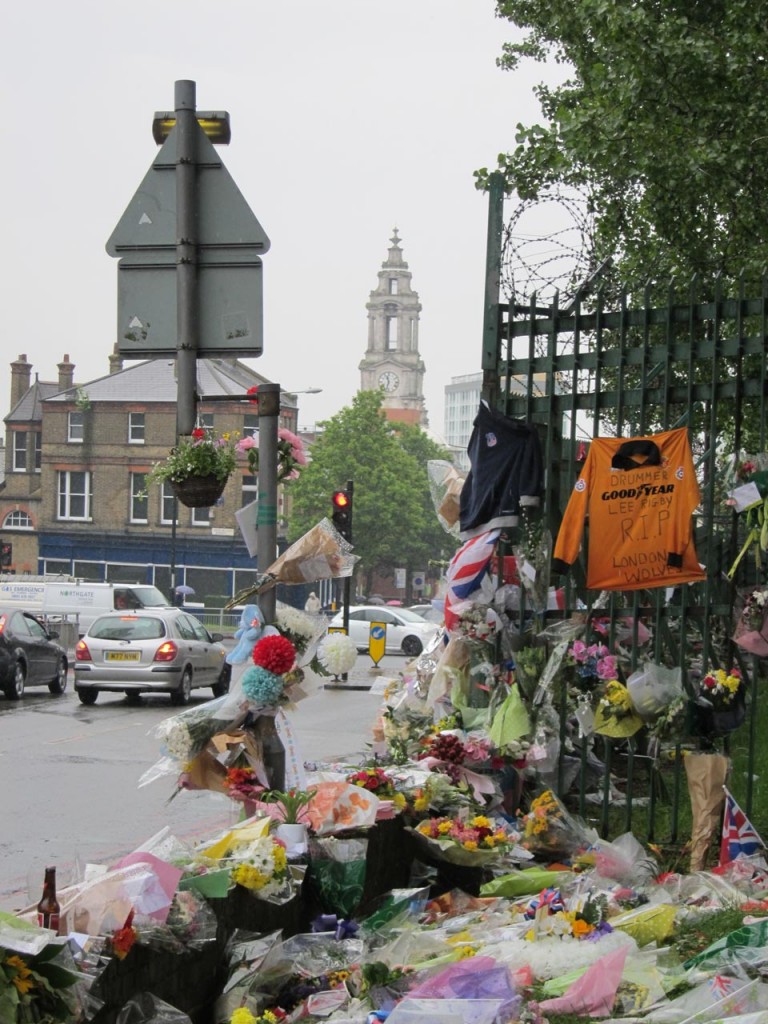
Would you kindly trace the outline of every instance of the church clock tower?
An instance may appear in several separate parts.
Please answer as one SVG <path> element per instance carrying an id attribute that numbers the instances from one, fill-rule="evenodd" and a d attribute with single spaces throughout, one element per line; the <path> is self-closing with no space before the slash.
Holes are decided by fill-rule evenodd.
<path id="1" fill-rule="evenodd" d="M 421 308 L 418 295 L 411 287 L 411 274 L 403 258 L 397 229 L 395 227 L 386 259 L 378 273 L 378 286 L 371 292 L 366 308 L 368 312 L 368 343 L 366 353 L 359 365 L 361 376 L 361 390 L 383 389 L 384 398 L 382 407 L 388 419 L 415 424 L 426 427 L 428 423 L 424 405 L 423 382 L 425 367 L 418 350 L 418 327 Z"/>

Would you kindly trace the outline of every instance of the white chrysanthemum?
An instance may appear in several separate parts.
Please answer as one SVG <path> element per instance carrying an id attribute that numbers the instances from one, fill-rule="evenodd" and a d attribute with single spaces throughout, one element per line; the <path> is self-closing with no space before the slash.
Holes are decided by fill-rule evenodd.
<path id="1" fill-rule="evenodd" d="M 357 656 L 356 644 L 350 637 L 342 633 L 330 633 L 322 642 L 318 650 L 318 657 L 325 670 L 334 675 L 341 675 L 349 672 L 354 666 Z"/>
<path id="2" fill-rule="evenodd" d="M 193 749 L 193 740 L 189 729 L 185 723 L 178 721 L 170 720 L 163 737 L 164 746 L 169 756 L 181 761 L 189 760 Z"/>

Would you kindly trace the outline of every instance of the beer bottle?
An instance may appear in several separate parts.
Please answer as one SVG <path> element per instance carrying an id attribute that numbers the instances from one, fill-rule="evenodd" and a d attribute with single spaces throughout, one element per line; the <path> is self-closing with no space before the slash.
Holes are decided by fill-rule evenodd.
<path id="1" fill-rule="evenodd" d="M 56 894 L 56 867 L 46 867 L 42 897 L 37 906 L 38 927 L 50 929 L 58 934 L 60 915 L 60 906 Z"/>

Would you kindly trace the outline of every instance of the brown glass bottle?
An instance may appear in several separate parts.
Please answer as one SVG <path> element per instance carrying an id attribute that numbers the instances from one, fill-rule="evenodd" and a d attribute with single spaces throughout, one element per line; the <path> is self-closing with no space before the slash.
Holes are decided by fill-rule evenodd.
<path id="1" fill-rule="evenodd" d="M 47 867 L 45 871 L 44 884 L 42 897 L 37 906 L 38 926 L 58 932 L 60 917 L 60 907 L 56 893 L 56 867 Z"/>

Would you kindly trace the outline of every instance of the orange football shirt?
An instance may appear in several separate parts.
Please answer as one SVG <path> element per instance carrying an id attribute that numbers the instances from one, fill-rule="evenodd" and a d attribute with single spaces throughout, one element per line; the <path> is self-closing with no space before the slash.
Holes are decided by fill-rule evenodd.
<path id="1" fill-rule="evenodd" d="M 595 438 L 566 508 L 553 553 L 555 571 L 566 572 L 578 556 L 587 515 L 589 519 L 589 539 L 587 557 L 587 588 L 599 590 L 629 590 L 664 587 L 705 579 L 705 573 L 697 558 L 692 532 L 692 515 L 700 499 L 686 427 L 632 439 Z"/>

